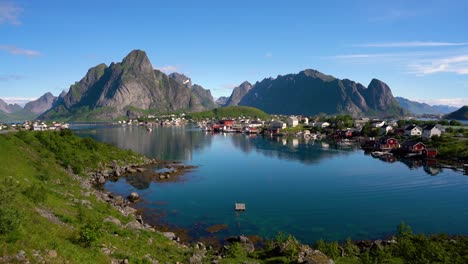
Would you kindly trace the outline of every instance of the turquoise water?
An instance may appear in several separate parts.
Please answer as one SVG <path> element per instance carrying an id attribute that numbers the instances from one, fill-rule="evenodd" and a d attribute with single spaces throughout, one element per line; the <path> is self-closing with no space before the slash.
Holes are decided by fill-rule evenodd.
<path id="1" fill-rule="evenodd" d="M 383 238 L 394 232 L 396 225 L 403 221 L 411 225 L 414 232 L 468 234 L 468 176 L 451 170 L 426 167 L 417 162 L 400 162 L 388 163 L 370 156 L 357 149 L 339 149 L 325 143 L 290 139 L 286 140 L 247 136 L 238 134 L 214 135 L 182 127 L 155 127 L 151 133 L 140 127 L 115 127 L 104 126 L 93 128 L 87 127 L 77 133 L 125 148 L 129 148 L 151 157 L 179 160 L 187 164 L 200 166 L 195 170 L 183 176 L 176 182 L 153 182 L 141 176 L 132 176 L 113 182 L 107 182 L 105 188 L 112 192 L 124 195 L 136 190 L 144 199 L 135 206 L 145 209 L 145 217 L 159 223 L 169 223 L 176 227 L 188 229 L 194 239 L 211 235 L 204 229 L 215 224 L 226 224 L 229 228 L 214 234 L 218 238 L 240 234 L 273 237 L 279 232 L 292 234 L 305 243 L 312 243 L 319 239 L 331 240 Z M 246 203 L 247 211 L 237 214 L 233 208 L 236 202 Z"/>

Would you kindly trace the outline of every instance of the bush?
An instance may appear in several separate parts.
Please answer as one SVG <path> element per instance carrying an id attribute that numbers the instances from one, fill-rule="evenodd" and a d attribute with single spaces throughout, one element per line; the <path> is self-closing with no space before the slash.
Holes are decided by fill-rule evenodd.
<path id="1" fill-rule="evenodd" d="M 90 222 L 86 223 L 80 228 L 79 233 L 78 242 L 85 247 L 90 247 L 94 241 L 95 242 L 101 235 L 100 231 L 100 227 L 101 226 L 96 223 L 95 223 Z"/>
<path id="2" fill-rule="evenodd" d="M 11 207 L 0 207 L 0 234 L 7 234 L 17 230 L 20 226 L 22 222 L 23 216 L 15 209 Z"/>
<path id="3" fill-rule="evenodd" d="M 241 244 L 237 242 L 233 242 L 235 243 L 232 243 L 228 246 L 225 254 L 227 258 L 243 258 L 247 257 L 247 253 Z"/>
<path id="4" fill-rule="evenodd" d="M 47 198 L 47 190 L 41 185 L 31 185 L 30 187 L 26 188 L 23 192 L 23 194 L 36 204 L 39 203 L 45 202 Z"/>

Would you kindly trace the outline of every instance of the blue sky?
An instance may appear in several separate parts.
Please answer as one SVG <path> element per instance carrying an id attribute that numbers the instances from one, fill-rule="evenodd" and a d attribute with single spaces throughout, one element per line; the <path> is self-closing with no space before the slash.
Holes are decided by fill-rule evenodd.
<path id="1" fill-rule="evenodd" d="M 100 63 L 118 62 L 133 49 L 145 49 L 154 67 L 168 72 L 177 71 L 191 77 L 193 82 L 211 90 L 214 96 L 230 95 L 232 88 L 246 80 L 253 83 L 267 77 L 294 73 L 310 68 L 341 78 L 347 78 L 368 85 L 372 78 L 377 78 L 387 83 L 392 89 L 394 95 L 427 102 L 457 105 L 468 104 L 468 15 L 468 1 L 379 1 L 371 0 L 349 1 L 218 1 L 117 1 L 95 1 L 0 0 L 0 98 L 10 102 L 36 98 L 49 91 L 56 95 L 83 77 L 89 68 Z"/>

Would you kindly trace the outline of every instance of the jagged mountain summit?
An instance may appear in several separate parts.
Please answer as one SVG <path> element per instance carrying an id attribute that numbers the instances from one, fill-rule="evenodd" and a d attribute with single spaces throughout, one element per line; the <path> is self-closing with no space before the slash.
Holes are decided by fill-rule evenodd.
<path id="1" fill-rule="evenodd" d="M 347 79 L 342 80 L 315 70 L 308 69 L 295 74 L 281 75 L 276 78 L 267 78 L 254 84 L 240 100 L 238 105 L 250 106 L 258 108 L 268 113 L 275 114 L 300 114 L 304 115 L 331 114 L 350 114 L 354 116 L 388 116 L 392 115 L 399 116 L 403 115 L 407 112 L 399 106 L 390 89 L 385 83 L 374 78 L 370 83 L 367 88 L 361 84 Z"/>
<path id="2" fill-rule="evenodd" d="M 209 109 L 215 105 L 209 90 L 198 87 L 194 91 L 193 87 L 188 88 L 183 82 L 154 69 L 145 52 L 140 50 L 133 50 L 120 63 L 112 63 L 108 66 L 104 64 L 100 64 L 90 69 L 82 79 L 71 86 L 67 94 L 55 104 L 52 108 L 39 117 L 43 119 L 99 120 L 108 120 L 124 116 L 133 116 L 141 114 L 145 110 L 154 110 L 161 113 L 180 110 L 185 111 L 200 111 Z"/>
<path id="3" fill-rule="evenodd" d="M 446 116 L 447 119 L 467 120 L 468 120 L 468 105 L 466 105 L 451 113 Z"/>
<path id="4" fill-rule="evenodd" d="M 20 105 L 16 104 L 9 104 L 4 101 L 1 98 L 0 100 L 0 111 L 6 113 L 13 113 L 18 111 L 22 109 L 22 107 Z"/>
<path id="5" fill-rule="evenodd" d="M 252 89 L 252 85 L 247 80 L 240 85 L 234 88 L 232 93 L 225 104 L 225 106 L 234 106 L 238 105 L 242 98 Z"/>
<path id="6" fill-rule="evenodd" d="M 222 96 L 218 98 L 215 102 L 216 104 L 220 106 L 224 106 L 227 102 L 229 98 L 230 97 Z"/>

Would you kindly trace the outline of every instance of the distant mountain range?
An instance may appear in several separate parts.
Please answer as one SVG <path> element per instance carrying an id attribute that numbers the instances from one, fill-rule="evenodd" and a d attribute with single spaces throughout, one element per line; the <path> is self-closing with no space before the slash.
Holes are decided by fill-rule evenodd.
<path id="1" fill-rule="evenodd" d="M 459 109 L 451 113 L 446 116 L 445 117 L 445 118 L 450 119 L 464 120 L 468 120 L 468 106 L 465 105 Z"/>
<path id="2" fill-rule="evenodd" d="M 47 120 L 54 119 L 81 120 L 109 120 L 125 116 L 130 117 L 141 115 L 148 110 L 152 110 L 162 113 L 176 111 L 201 111 L 216 107 L 210 92 L 197 85 L 191 85 L 191 80 L 184 75 L 175 73 L 169 76 L 160 71 L 154 69 L 145 52 L 140 50 L 135 50 L 129 53 L 120 63 L 112 63 L 108 66 L 104 64 L 100 64 L 88 70 L 87 74 L 78 82 L 72 85 L 63 99 L 54 104 L 52 108 L 38 118 Z"/>
<path id="3" fill-rule="evenodd" d="M 444 105 L 434 105 L 432 106 L 425 103 L 422 103 L 414 101 L 401 97 L 396 97 L 396 99 L 400 105 L 402 107 L 412 114 L 420 115 L 425 114 L 447 114 L 456 110 L 458 109 L 455 107 L 448 106 Z"/>
<path id="4" fill-rule="evenodd" d="M 350 114 L 354 116 L 401 116 L 407 113 L 398 103 L 394 97 L 389 87 L 383 82 L 374 78 L 367 88 L 359 83 L 346 79 L 341 80 L 329 75 L 324 74 L 316 70 L 308 69 L 295 74 L 281 75 L 276 78 L 268 78 L 256 83 L 252 85 L 246 81 L 235 89 L 225 105 L 239 105 L 255 107 L 272 114 L 299 114 L 304 115 L 331 114 Z"/>
<path id="5" fill-rule="evenodd" d="M 213 109 L 218 106 L 251 106 L 272 114 L 311 115 L 324 114 L 350 114 L 354 116 L 371 116 L 375 117 L 400 116 L 410 114 L 446 114 L 457 109 L 449 106 L 434 106 L 409 100 L 401 97 L 394 97 L 388 85 L 374 78 L 367 87 L 361 84 L 348 79 L 339 79 L 312 69 L 307 69 L 296 74 L 280 75 L 276 78 L 267 78 L 253 84 L 246 81 L 234 88 L 230 97 L 220 97 L 215 103 L 210 91 L 196 84 L 192 84 L 192 80 L 184 74 L 174 73 L 167 75 L 160 71 L 154 69 L 145 52 L 140 50 L 132 50 L 120 63 L 100 64 L 91 68 L 81 80 L 72 85 L 69 90 L 56 97 L 48 92 L 35 101 L 27 103 L 24 108 L 16 104 L 8 104 L 0 99 L 0 120 L 16 120 L 37 118 L 48 120 L 110 120 L 122 117 L 134 117 L 151 112 L 163 113 L 178 111 L 195 112 Z"/>

